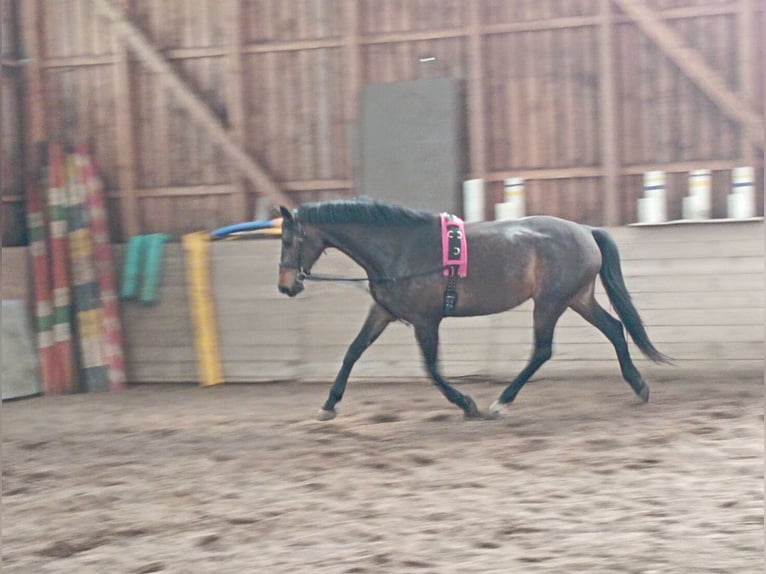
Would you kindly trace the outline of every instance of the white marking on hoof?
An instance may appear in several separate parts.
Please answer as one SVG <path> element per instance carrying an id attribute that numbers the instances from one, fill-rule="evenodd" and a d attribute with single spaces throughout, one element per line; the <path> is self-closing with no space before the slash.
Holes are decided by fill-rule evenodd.
<path id="1" fill-rule="evenodd" d="M 488 415 L 492 418 L 496 418 L 501 417 L 508 414 L 509 410 L 509 404 L 503 404 L 496 400 L 490 405 L 488 411 Z"/>
<path id="2" fill-rule="evenodd" d="M 335 418 L 337 414 L 335 410 L 330 410 L 320 409 L 318 413 L 317 419 L 320 421 L 327 421 L 331 420 Z"/>

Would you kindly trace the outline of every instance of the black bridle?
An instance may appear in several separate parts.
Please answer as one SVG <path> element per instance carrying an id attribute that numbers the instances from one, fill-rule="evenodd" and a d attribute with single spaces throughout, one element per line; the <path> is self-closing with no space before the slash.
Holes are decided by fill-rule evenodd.
<path id="1" fill-rule="evenodd" d="M 290 263 L 280 262 L 279 269 L 288 269 L 297 271 L 297 281 L 340 282 L 355 283 L 359 282 L 380 283 L 393 283 L 430 275 L 442 272 L 445 268 L 444 264 L 430 270 L 397 277 L 386 276 L 374 277 L 363 277 L 353 278 L 333 275 L 319 274 L 313 274 L 303 268 L 303 245 L 305 238 L 305 233 L 302 225 L 295 220 L 294 224 L 297 231 L 290 229 L 287 232 L 288 236 L 284 237 L 285 230 L 283 227 L 283 245 L 293 242 L 293 235 L 297 235 L 297 251 L 294 263 Z"/>

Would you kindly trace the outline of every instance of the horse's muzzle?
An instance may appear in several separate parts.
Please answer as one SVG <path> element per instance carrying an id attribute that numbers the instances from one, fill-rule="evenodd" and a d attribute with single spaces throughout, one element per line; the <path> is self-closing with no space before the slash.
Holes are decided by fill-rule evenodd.
<path id="1" fill-rule="evenodd" d="M 304 285 L 301 283 L 296 281 L 293 285 L 289 287 L 287 286 L 279 285 L 279 291 L 284 294 L 288 295 L 289 297 L 293 297 L 297 295 L 304 290 Z"/>
<path id="2" fill-rule="evenodd" d="M 294 297 L 304 290 L 304 285 L 294 270 L 282 270 L 280 273 L 278 288 L 280 292 L 290 297 Z"/>

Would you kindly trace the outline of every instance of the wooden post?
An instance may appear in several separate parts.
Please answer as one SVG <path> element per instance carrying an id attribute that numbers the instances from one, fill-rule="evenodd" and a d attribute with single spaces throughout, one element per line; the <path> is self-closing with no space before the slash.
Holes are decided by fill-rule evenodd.
<path id="1" fill-rule="evenodd" d="M 109 0 L 93 0 L 94 6 L 112 22 L 114 31 L 136 54 L 144 64 L 156 74 L 158 79 L 174 94 L 178 102 L 205 131 L 230 159 L 238 169 L 254 183 L 259 191 L 269 196 L 274 203 L 295 207 L 295 201 L 284 193 L 269 175 L 232 137 L 215 114 L 187 85 L 139 29 L 126 19 L 123 13 L 114 7 Z"/>
<path id="2" fill-rule="evenodd" d="M 116 117 L 116 145 L 117 177 L 119 189 L 121 232 L 121 239 L 126 242 L 128 238 L 141 233 L 135 178 L 135 147 L 132 113 L 129 54 L 125 45 L 117 40 L 117 35 L 112 33 L 111 37 L 112 47 L 117 56 L 113 74 Z"/>
<path id="3" fill-rule="evenodd" d="M 244 90 L 243 76 L 242 31 L 243 26 L 242 17 L 242 0 L 227 0 L 227 22 L 226 29 L 229 35 L 227 45 L 227 98 L 228 120 L 231 136 L 238 145 L 243 146 L 245 141 L 245 111 L 243 94 Z M 236 221 L 250 219 L 251 215 L 248 211 L 247 190 L 247 183 L 240 173 L 236 172 L 232 174 L 234 196 L 231 203 L 232 211 L 232 219 Z"/>
<path id="4" fill-rule="evenodd" d="M 614 21 L 611 0 L 600 0 L 599 8 L 600 14 L 599 39 L 600 69 L 600 103 L 601 161 L 604 172 L 603 187 L 604 225 L 611 226 L 616 226 L 622 223 L 620 214 L 618 188 L 619 178 L 618 140 L 616 114 L 616 94 L 614 68 L 614 33 L 613 29 Z"/>
<path id="5" fill-rule="evenodd" d="M 23 46 L 23 56 L 27 62 L 24 67 L 25 101 L 23 108 L 26 112 L 24 116 L 24 122 L 25 158 L 36 158 L 29 167 L 35 169 L 39 168 L 40 155 L 37 147 L 46 137 L 44 115 L 44 95 L 43 91 L 41 33 L 38 0 L 31 0 L 20 3 Z"/>
<path id="6" fill-rule="evenodd" d="M 664 53 L 671 60 L 714 102 L 719 106 L 722 112 L 741 125 L 751 143 L 763 149 L 764 143 L 764 123 L 762 118 L 752 109 L 750 105 L 730 89 L 723 78 L 712 69 L 696 51 L 688 47 L 681 37 L 671 28 L 650 8 L 641 0 L 613 0 Z"/>
<path id="7" fill-rule="evenodd" d="M 468 102 L 470 133 L 470 165 L 471 179 L 484 179 L 487 173 L 485 111 L 485 99 L 484 66 L 482 54 L 481 2 L 477 0 L 471 0 L 469 10 L 469 37 L 468 41 L 469 53 L 469 63 L 470 76 L 468 90 Z"/>

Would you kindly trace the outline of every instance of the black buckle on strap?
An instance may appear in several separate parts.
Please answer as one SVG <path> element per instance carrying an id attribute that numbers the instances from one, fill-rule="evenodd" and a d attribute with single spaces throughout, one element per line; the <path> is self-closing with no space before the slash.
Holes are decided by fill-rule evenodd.
<path id="1" fill-rule="evenodd" d="M 443 306 L 443 311 L 444 315 L 452 315 L 457 303 L 457 289 L 456 291 L 458 276 L 458 266 L 454 265 L 450 265 L 448 268 L 449 276 L 448 274 L 447 285 L 444 293 Z"/>

